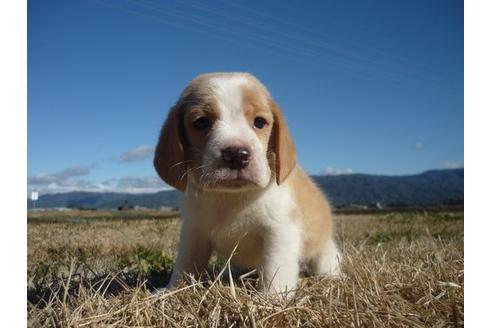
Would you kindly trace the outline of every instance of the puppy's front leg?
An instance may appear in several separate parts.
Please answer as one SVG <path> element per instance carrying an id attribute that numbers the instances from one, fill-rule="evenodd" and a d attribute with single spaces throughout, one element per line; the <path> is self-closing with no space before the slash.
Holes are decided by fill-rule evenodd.
<path id="1" fill-rule="evenodd" d="M 204 236 L 202 232 L 184 223 L 181 231 L 178 252 L 176 261 L 169 284 L 165 287 L 168 289 L 175 287 L 179 280 L 186 274 L 193 274 L 197 273 L 200 274 L 206 267 L 211 255 L 211 247 L 209 239 Z"/>
<path id="2" fill-rule="evenodd" d="M 299 259 L 301 247 L 301 238 L 299 229 L 295 225 L 287 225 L 278 226 L 270 230 L 265 239 L 265 252 L 262 267 L 260 268 L 261 290 L 265 293 L 271 294 L 274 293 L 282 293 L 286 292 L 288 297 L 292 295 L 296 287 L 299 273 Z"/>

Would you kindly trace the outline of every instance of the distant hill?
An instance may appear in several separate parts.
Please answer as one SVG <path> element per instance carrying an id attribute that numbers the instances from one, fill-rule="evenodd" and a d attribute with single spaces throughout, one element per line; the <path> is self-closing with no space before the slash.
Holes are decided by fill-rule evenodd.
<path id="1" fill-rule="evenodd" d="M 419 206 L 442 205 L 455 205 L 464 203 L 464 169 L 450 169 L 448 170 L 434 170 L 415 175 L 397 176 L 388 176 L 361 174 L 312 176 L 313 179 L 329 198 L 334 206 L 340 207 L 352 205 L 362 205 L 369 206 L 379 203 L 384 206 Z M 42 208 L 67 207 L 72 208 L 98 208 L 105 209 L 116 208 L 122 205 L 127 201 L 129 205 L 156 208 L 163 206 L 178 207 L 182 194 L 174 190 L 169 190 L 150 194 L 107 193 L 85 192 L 76 192 L 41 195 L 37 203 L 37 207 Z"/>
<path id="2" fill-rule="evenodd" d="M 395 176 L 387 176 L 360 174 L 315 176 L 311 177 L 330 199 L 333 205 L 338 207 L 353 204 L 370 206 L 379 203 L 385 206 L 419 206 L 442 205 L 462 205 L 464 201 L 464 169 L 450 169 L 446 170 L 432 170 L 417 175 Z"/>
<path id="3" fill-rule="evenodd" d="M 112 209 L 124 205 L 126 201 L 129 205 L 153 208 L 158 208 L 162 206 L 174 207 L 178 207 L 180 202 L 181 194 L 174 190 L 168 190 L 155 193 L 136 194 L 122 193 L 79 192 L 75 192 L 51 194 L 41 195 L 35 205 L 39 208 L 53 208 L 58 207 L 83 208 Z M 29 206 L 30 201 L 28 200 Z"/>

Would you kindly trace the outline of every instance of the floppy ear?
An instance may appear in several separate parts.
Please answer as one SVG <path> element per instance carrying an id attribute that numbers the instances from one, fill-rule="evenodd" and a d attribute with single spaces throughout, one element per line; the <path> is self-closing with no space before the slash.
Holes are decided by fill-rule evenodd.
<path id="1" fill-rule="evenodd" d="M 182 191 L 184 191 L 186 187 L 186 174 L 187 166 L 185 160 L 185 155 L 183 143 L 183 124 L 180 110 L 177 105 L 170 110 L 166 121 L 161 130 L 158 144 L 155 151 L 154 166 L 160 177 L 168 184 Z"/>
<path id="2" fill-rule="evenodd" d="M 274 121 L 272 132 L 270 139 L 272 148 L 275 155 L 274 160 L 274 168 L 276 175 L 276 179 L 278 186 L 282 183 L 296 166 L 296 151 L 285 120 L 281 111 L 277 104 L 272 100 L 270 100 L 270 107 L 273 113 Z"/>

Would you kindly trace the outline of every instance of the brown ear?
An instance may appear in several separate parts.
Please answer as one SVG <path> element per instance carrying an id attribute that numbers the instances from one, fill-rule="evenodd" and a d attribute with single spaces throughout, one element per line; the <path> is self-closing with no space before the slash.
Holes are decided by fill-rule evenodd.
<path id="1" fill-rule="evenodd" d="M 287 177 L 296 166 L 296 151 L 285 120 L 281 111 L 277 104 L 272 99 L 270 102 L 270 107 L 273 113 L 274 119 L 274 123 L 272 131 L 271 139 L 270 139 L 272 148 L 275 155 L 274 162 L 274 167 L 276 175 L 277 184 L 280 185 Z"/>
<path id="2" fill-rule="evenodd" d="M 182 191 L 184 191 L 186 187 L 186 174 L 187 166 L 185 160 L 185 154 L 183 144 L 183 126 L 181 112 L 177 105 L 170 110 L 166 121 L 161 130 L 158 144 L 155 151 L 154 166 L 160 177 L 168 184 Z"/>

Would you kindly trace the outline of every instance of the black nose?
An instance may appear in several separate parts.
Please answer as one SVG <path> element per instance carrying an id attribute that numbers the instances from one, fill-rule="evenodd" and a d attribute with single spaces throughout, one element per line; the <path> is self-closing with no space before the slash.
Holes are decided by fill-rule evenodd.
<path id="1" fill-rule="evenodd" d="M 250 159 L 250 153 L 247 149 L 238 147 L 229 147 L 222 150 L 222 158 L 229 168 L 233 170 L 240 170 L 245 168 L 248 166 Z"/>

